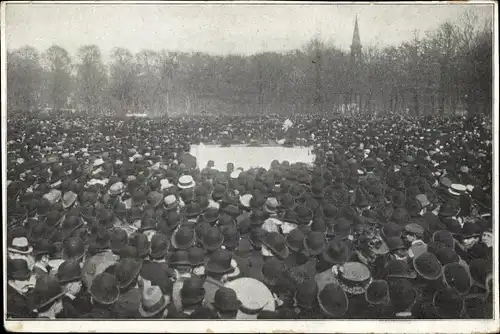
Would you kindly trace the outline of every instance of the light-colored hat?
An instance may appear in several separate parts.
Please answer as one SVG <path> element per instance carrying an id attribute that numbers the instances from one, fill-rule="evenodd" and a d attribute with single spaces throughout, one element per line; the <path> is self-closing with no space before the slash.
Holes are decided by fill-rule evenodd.
<path id="1" fill-rule="evenodd" d="M 467 190 L 466 186 L 462 184 L 451 184 L 450 188 L 447 190 L 452 194 L 457 196 L 463 193 Z"/>
<path id="2" fill-rule="evenodd" d="M 23 254 L 27 254 L 31 253 L 33 249 L 31 245 L 30 247 L 28 240 L 24 237 L 17 237 L 19 238 L 14 238 L 12 242 L 12 245 L 8 247 L 8 251 L 14 253 Z"/>
<path id="3" fill-rule="evenodd" d="M 466 166 L 462 166 L 461 165 L 460 170 L 462 173 L 467 173 L 469 172 L 469 168 Z"/>
<path id="4" fill-rule="evenodd" d="M 74 204 L 77 198 L 77 194 L 71 191 L 65 192 L 62 200 L 62 204 L 63 208 L 67 208 Z"/>
<path id="5" fill-rule="evenodd" d="M 170 183 L 168 179 L 161 179 L 160 182 L 161 187 L 160 190 L 161 191 L 165 189 L 168 189 L 172 187 L 174 185 Z"/>
<path id="6" fill-rule="evenodd" d="M 60 191 L 56 189 L 50 189 L 52 190 L 48 193 L 43 195 L 43 198 L 47 199 L 51 204 L 52 204 L 56 203 L 60 201 L 62 197 L 61 191 Z"/>
<path id="7" fill-rule="evenodd" d="M 165 298 L 159 286 L 152 286 L 147 288 L 143 291 L 142 298 L 141 302 L 139 306 L 139 313 L 144 317 L 151 317 L 165 310 L 169 303 L 169 299 Z"/>
<path id="8" fill-rule="evenodd" d="M 101 158 L 96 159 L 93 163 L 93 166 L 96 167 L 100 166 L 104 164 L 104 160 Z"/>
<path id="9" fill-rule="evenodd" d="M 117 182 L 110 186 L 108 193 L 112 196 L 114 196 L 118 195 L 123 192 L 125 187 L 123 183 L 121 182 Z"/>
<path id="10" fill-rule="evenodd" d="M 233 179 L 237 179 L 239 176 L 241 172 L 242 171 L 236 170 L 234 171 L 230 174 L 231 179 L 232 178 Z"/>
<path id="11" fill-rule="evenodd" d="M 242 205 L 247 208 L 250 207 L 250 202 L 253 196 L 250 194 L 245 194 L 241 196 L 240 197 L 240 201 L 241 205 Z"/>
<path id="12" fill-rule="evenodd" d="M 238 278 L 227 283 L 223 286 L 233 289 L 236 293 L 238 298 L 242 304 L 236 316 L 236 319 L 256 319 L 259 312 L 263 310 L 275 311 L 275 305 L 274 298 L 271 291 L 269 289 L 265 284 L 253 278 L 245 277 Z"/>
<path id="13" fill-rule="evenodd" d="M 417 197 L 416 198 L 420 203 L 423 208 L 427 207 L 430 203 L 426 195 L 424 194 L 419 194 L 415 196 Z"/>
<path id="14" fill-rule="evenodd" d="M 195 186 L 195 183 L 192 176 L 190 175 L 183 175 L 179 178 L 178 183 L 178 187 L 182 189 L 186 189 L 191 188 Z"/>
<path id="15" fill-rule="evenodd" d="M 269 197 L 266 201 L 264 207 L 265 211 L 269 212 L 270 213 L 276 213 L 276 210 L 279 204 L 278 203 L 277 199 L 274 197 Z"/>
<path id="16" fill-rule="evenodd" d="M 175 195 L 172 194 L 167 196 L 164 199 L 164 203 L 168 210 L 169 209 L 173 209 L 177 207 L 178 203 L 178 201 Z"/>

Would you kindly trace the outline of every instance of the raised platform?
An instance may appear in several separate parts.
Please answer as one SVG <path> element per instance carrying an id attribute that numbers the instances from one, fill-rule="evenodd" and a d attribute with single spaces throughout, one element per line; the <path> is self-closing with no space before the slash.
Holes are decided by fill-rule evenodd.
<path id="1" fill-rule="evenodd" d="M 311 153 L 312 148 L 308 147 L 261 146 L 233 145 L 227 147 L 222 147 L 219 145 L 207 145 L 201 144 L 191 146 L 190 154 L 196 157 L 200 169 L 204 168 L 209 160 L 213 160 L 215 164 L 215 168 L 222 171 L 226 170 L 227 163 L 232 162 L 236 168 L 240 167 L 246 170 L 253 167 L 263 167 L 268 169 L 273 160 L 277 160 L 280 162 L 287 160 L 291 163 L 299 162 L 314 163 L 315 155 Z"/>

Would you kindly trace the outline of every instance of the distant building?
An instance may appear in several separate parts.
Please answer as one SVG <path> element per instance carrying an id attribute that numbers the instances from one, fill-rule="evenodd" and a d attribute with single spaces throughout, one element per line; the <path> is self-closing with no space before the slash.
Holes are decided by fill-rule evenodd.
<path id="1" fill-rule="evenodd" d="M 352 105 L 356 105 L 355 110 L 359 109 L 361 102 L 361 94 L 360 90 L 361 84 L 361 80 L 360 75 L 361 71 L 360 67 L 362 63 L 362 47 L 357 16 L 356 15 L 354 26 L 352 41 L 350 48 L 349 71 L 348 73 L 349 77 L 349 84 L 345 103 Z"/>

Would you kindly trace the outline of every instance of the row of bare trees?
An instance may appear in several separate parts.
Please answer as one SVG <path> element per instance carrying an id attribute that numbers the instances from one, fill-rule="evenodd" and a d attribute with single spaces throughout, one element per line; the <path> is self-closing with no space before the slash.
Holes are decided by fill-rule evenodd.
<path id="1" fill-rule="evenodd" d="M 301 49 L 282 53 L 267 52 L 248 56 L 232 55 L 218 56 L 201 53 L 187 53 L 145 50 L 135 54 L 124 48 L 113 48 L 109 62 L 105 63 L 98 47 L 94 45 L 82 45 L 74 59 L 61 47 L 54 45 L 40 55 L 36 49 L 28 46 L 7 52 L 7 85 L 9 111 L 22 110 L 37 110 L 43 107 L 59 110 L 70 108 L 92 113 L 106 112 L 121 115 L 128 112 L 145 112 L 154 115 L 185 113 L 302 113 L 317 110 L 338 113 L 343 105 L 355 102 L 362 112 L 377 113 L 407 111 L 415 115 L 451 112 L 464 108 L 470 113 L 490 113 L 492 106 L 492 65 L 493 39 L 491 22 L 479 19 L 469 12 L 457 22 L 445 22 L 437 29 L 421 36 L 416 31 L 413 39 L 400 45 L 383 48 L 365 47 L 361 61 L 355 69 L 349 60 L 349 54 L 315 39 Z"/>

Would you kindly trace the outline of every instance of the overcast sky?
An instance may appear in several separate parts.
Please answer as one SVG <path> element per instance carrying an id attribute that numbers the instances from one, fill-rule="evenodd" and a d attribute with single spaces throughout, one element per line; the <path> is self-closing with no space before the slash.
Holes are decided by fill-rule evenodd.
<path id="1" fill-rule="evenodd" d="M 263 51 L 283 51 L 299 48 L 317 35 L 324 41 L 333 42 L 342 49 L 348 49 L 351 42 L 355 18 L 358 14 L 361 41 L 363 45 L 392 45 L 410 39 L 417 28 L 422 32 L 435 28 L 445 20 L 456 20 L 464 11 L 471 10 L 480 16 L 491 18 L 493 11 L 492 5 L 441 4 L 437 5 L 379 5 L 335 5 L 331 3 L 320 5 L 304 5 L 290 4 L 286 5 L 238 4 L 196 4 L 192 5 L 154 4 L 78 4 L 6 4 L 6 41 L 8 50 L 27 45 L 31 45 L 42 51 L 54 44 L 64 47 L 74 56 L 80 45 L 91 44 L 99 45 L 106 59 L 112 47 L 126 47 L 134 53 L 144 49 L 175 51 L 198 51 L 216 54 L 251 54 Z"/>

